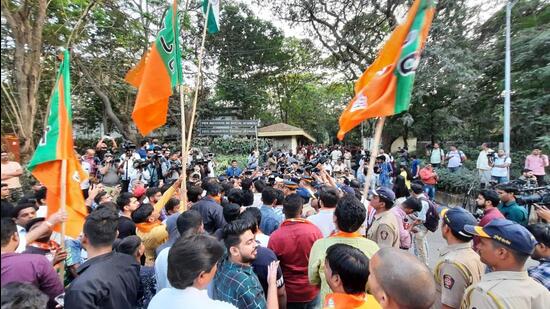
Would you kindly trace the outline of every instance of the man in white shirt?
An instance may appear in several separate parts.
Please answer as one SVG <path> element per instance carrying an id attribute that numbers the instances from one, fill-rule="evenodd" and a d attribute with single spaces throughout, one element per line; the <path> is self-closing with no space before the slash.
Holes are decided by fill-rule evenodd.
<path id="1" fill-rule="evenodd" d="M 339 148 L 337 148 L 333 150 L 330 155 L 332 160 L 332 164 L 335 164 L 337 160 L 341 158 L 342 154 L 342 153 Z"/>
<path id="2" fill-rule="evenodd" d="M 481 146 L 482 149 L 479 154 L 477 160 L 476 167 L 479 173 L 480 181 L 482 188 L 486 187 L 490 183 L 491 177 L 491 168 L 489 160 L 489 154 L 493 153 L 493 150 L 488 147 L 487 143 L 483 143 Z"/>
<path id="3" fill-rule="evenodd" d="M 450 151 L 446 154 L 447 164 L 448 169 L 452 172 L 456 172 L 462 165 L 462 162 L 467 159 L 463 152 L 457 149 L 456 146 L 452 145 L 451 147 L 450 145 Z"/>
<path id="4" fill-rule="evenodd" d="M 309 217 L 308 216 L 308 220 L 318 227 L 321 231 L 324 237 L 330 236 L 336 229 L 334 222 L 334 211 L 339 199 L 339 193 L 337 189 L 333 187 L 325 187 L 320 190 L 319 203 L 321 207 L 318 213 Z"/>
<path id="5" fill-rule="evenodd" d="M 503 149 L 499 149 L 497 155 L 494 159 L 494 161 L 492 164 L 491 175 L 493 180 L 496 180 L 499 184 L 508 182 L 509 171 L 509 167 L 511 164 L 511 158 L 506 155 Z"/>
<path id="6" fill-rule="evenodd" d="M 14 220 L 16 224 L 19 237 L 19 244 L 16 250 L 17 253 L 20 253 L 24 251 L 26 247 L 26 236 L 27 232 L 25 227 L 32 219 L 36 218 L 37 208 L 34 204 L 30 203 L 21 204 L 14 208 L 13 215 Z"/>
<path id="7" fill-rule="evenodd" d="M 137 160 L 142 160 L 139 154 L 135 152 L 135 145 L 130 145 L 125 148 L 125 152 L 120 158 L 121 163 L 119 164 L 118 169 L 121 176 L 122 184 L 122 188 L 121 192 L 128 192 L 130 187 L 130 182 L 135 175 L 136 171 L 134 167 L 134 162 Z"/>
<path id="8" fill-rule="evenodd" d="M 434 142 L 432 150 L 428 152 L 430 158 L 430 162 L 434 168 L 436 168 L 440 167 L 443 162 L 444 164 L 445 155 L 444 151 L 441 149 L 439 144 Z"/>
<path id="9" fill-rule="evenodd" d="M 168 287 L 161 290 L 151 299 L 148 308 L 153 309 L 176 308 L 205 308 L 222 309 L 237 308 L 232 305 L 222 301 L 210 299 L 207 293 L 207 286 L 213 278 L 217 270 L 217 263 L 222 257 L 224 253 L 224 249 L 221 243 L 210 235 L 199 234 L 184 238 L 179 239 L 172 247 L 168 256 L 168 279 L 172 287 Z"/>

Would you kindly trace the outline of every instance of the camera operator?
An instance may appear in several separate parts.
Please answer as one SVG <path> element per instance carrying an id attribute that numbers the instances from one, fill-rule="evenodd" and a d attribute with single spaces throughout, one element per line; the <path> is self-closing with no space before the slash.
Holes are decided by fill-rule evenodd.
<path id="1" fill-rule="evenodd" d="M 143 171 L 144 177 L 147 173 L 149 176 L 148 183 L 150 187 L 158 187 L 159 185 L 162 174 L 161 162 L 162 155 L 160 152 L 160 146 L 155 146 L 153 151 L 149 150 L 147 153 L 147 159 L 145 162 L 146 164 Z"/>
<path id="2" fill-rule="evenodd" d="M 532 170 L 526 168 L 522 170 L 522 176 L 521 176 L 517 179 L 523 183 L 525 187 L 530 188 L 534 188 L 538 186 L 537 177 L 533 174 Z"/>
<path id="3" fill-rule="evenodd" d="M 150 163 L 146 160 L 137 159 L 133 163 L 133 170 L 134 172 L 130 174 L 130 179 L 129 192 L 137 185 L 141 183 L 145 186 L 149 185 L 149 187 L 153 187 L 150 184 L 151 176 L 147 168 Z"/>
<path id="4" fill-rule="evenodd" d="M 506 219 L 516 222 L 524 226 L 527 226 L 528 220 L 528 214 L 526 209 L 518 204 L 516 200 L 516 195 L 518 191 L 517 187 L 512 184 L 499 184 L 496 188 L 496 192 L 498 193 L 500 201 L 498 208 L 503 215 L 504 215 Z"/>
<path id="5" fill-rule="evenodd" d="M 215 173 L 215 169 L 217 165 L 217 164 L 214 159 L 214 155 L 213 153 L 209 153 L 206 155 L 207 165 L 207 171 L 208 169 L 207 176 L 210 177 L 216 177 Z"/>
<path id="6" fill-rule="evenodd" d="M 161 163 L 162 175 L 165 181 L 165 183 L 169 183 L 178 179 L 182 170 L 182 164 L 180 160 L 179 159 L 179 153 L 175 152 L 177 153 L 172 153 L 168 159 L 169 160 L 165 160 Z"/>
<path id="7" fill-rule="evenodd" d="M 136 171 L 134 167 L 134 161 L 141 161 L 139 154 L 135 152 L 136 146 L 132 143 L 126 143 L 123 145 L 124 153 L 120 158 L 120 162 L 118 165 L 118 170 L 121 176 L 122 184 L 122 192 L 128 192 L 130 187 L 130 182 L 135 176 Z"/>
<path id="8" fill-rule="evenodd" d="M 491 173 L 492 179 L 498 182 L 498 184 L 505 183 L 509 181 L 508 177 L 509 175 L 509 168 L 512 162 L 510 157 L 506 156 L 506 155 L 503 149 L 499 149 L 496 156 L 494 156 L 492 161 L 490 164 L 492 168 Z"/>
<path id="9" fill-rule="evenodd" d="M 108 152 L 104 154 L 104 160 L 102 161 L 99 169 L 99 173 L 102 177 L 101 183 L 106 187 L 113 188 L 118 185 L 120 178 L 118 174 L 117 164 L 121 160 L 115 161 L 112 153 Z"/>
<path id="10" fill-rule="evenodd" d="M 100 160 L 104 160 L 104 155 L 108 152 L 114 152 L 118 147 L 116 142 L 115 139 L 109 136 L 102 136 L 102 138 L 100 139 L 96 145 L 96 155 L 99 159 Z M 112 146 L 110 150 L 105 140 L 109 140 L 112 142 Z"/>

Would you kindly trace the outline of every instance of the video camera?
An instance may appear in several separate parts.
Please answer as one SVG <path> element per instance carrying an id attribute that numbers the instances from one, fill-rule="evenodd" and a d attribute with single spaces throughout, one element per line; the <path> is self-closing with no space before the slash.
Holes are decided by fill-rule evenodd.
<path id="1" fill-rule="evenodd" d="M 523 205 L 530 205 L 534 204 L 550 206 L 550 185 L 546 186 L 534 188 L 520 188 L 516 196 L 516 200 L 518 204 Z"/>
<path id="2" fill-rule="evenodd" d="M 122 148 L 123 148 L 125 152 L 132 151 L 136 149 L 136 145 L 129 141 L 127 141 L 122 144 Z"/>
<path id="3" fill-rule="evenodd" d="M 145 160 L 138 159 L 140 160 L 134 160 L 133 165 L 134 169 L 141 169 L 146 168 L 149 163 L 149 161 Z"/>

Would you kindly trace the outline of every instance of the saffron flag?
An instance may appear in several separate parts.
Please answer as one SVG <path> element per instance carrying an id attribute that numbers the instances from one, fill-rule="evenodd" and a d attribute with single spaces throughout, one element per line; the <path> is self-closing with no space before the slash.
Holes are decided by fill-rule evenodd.
<path id="1" fill-rule="evenodd" d="M 61 196 L 63 189 L 66 194 L 65 209 L 68 215 L 68 220 L 65 224 L 66 235 L 76 238 L 81 233 L 87 212 L 80 186 L 80 180 L 89 177 L 81 167 L 73 148 L 72 121 L 72 110 L 70 96 L 69 52 L 65 51 L 57 76 L 55 87 L 51 98 L 46 129 L 28 166 L 31 172 L 47 189 L 48 216 L 60 210 L 61 204 Z M 66 169 L 65 173 L 66 187 L 62 188 L 62 161 L 66 161 Z"/>
<path id="2" fill-rule="evenodd" d="M 138 92 L 135 105 L 132 113 L 132 117 L 140 133 L 145 136 L 155 129 L 165 124 L 167 116 L 169 97 L 173 94 L 172 89 L 182 83 L 181 53 L 178 38 L 179 32 L 179 24 L 177 20 L 177 9 L 178 1 L 174 0 L 173 5 L 168 9 L 164 19 L 162 28 L 159 32 L 155 41 L 152 45 L 147 53 L 134 68 L 127 73 L 125 80 L 132 85 L 138 88 Z"/>
<path id="3" fill-rule="evenodd" d="M 366 119 L 397 114 L 408 109 L 410 103 L 416 70 L 418 66 L 421 52 L 428 34 L 435 11 L 434 0 L 416 0 L 409 11 L 405 23 L 397 26 L 381 50 L 379 56 L 366 70 L 355 84 L 355 96 L 347 106 L 339 119 L 340 128 L 338 132 L 338 139 L 342 140 L 347 133 Z"/>
<path id="4" fill-rule="evenodd" d="M 220 28 L 219 19 L 219 0 L 203 0 L 203 12 L 205 15 L 208 11 L 208 15 L 204 17 L 207 18 L 207 31 L 210 33 L 214 33 L 218 32 Z M 210 6 L 209 10 L 208 6 Z"/>

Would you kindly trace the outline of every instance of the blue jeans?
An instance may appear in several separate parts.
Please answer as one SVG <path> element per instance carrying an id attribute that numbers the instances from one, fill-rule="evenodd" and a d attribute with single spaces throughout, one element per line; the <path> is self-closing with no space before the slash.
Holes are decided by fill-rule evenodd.
<path id="1" fill-rule="evenodd" d="M 459 170 L 460 166 L 456 166 L 458 167 L 448 167 L 449 171 L 453 173 Z"/>
<path id="2" fill-rule="evenodd" d="M 435 185 L 431 185 L 425 184 L 424 187 L 424 191 L 428 196 L 431 200 L 434 200 L 436 191 Z"/>
<path id="3" fill-rule="evenodd" d="M 492 179 L 498 182 L 498 184 L 504 183 L 508 182 L 508 178 L 504 176 L 492 176 Z"/>

